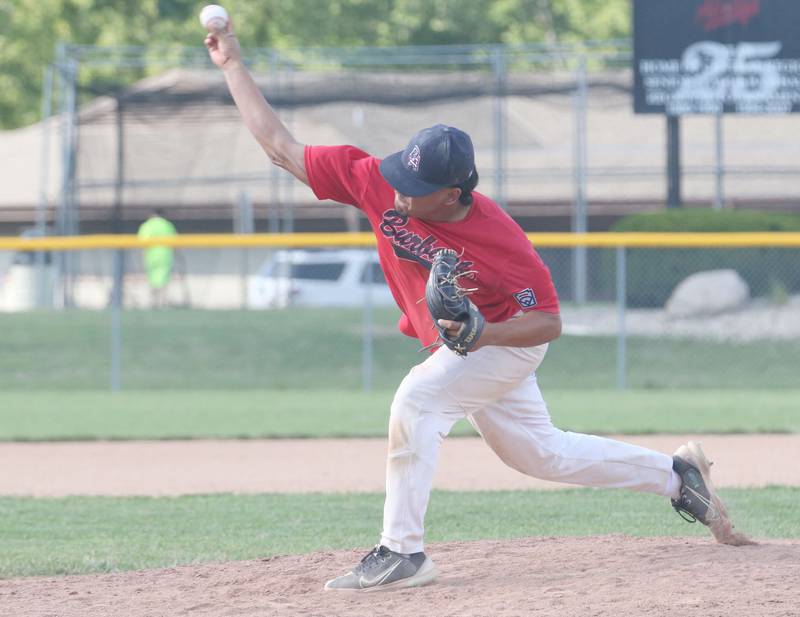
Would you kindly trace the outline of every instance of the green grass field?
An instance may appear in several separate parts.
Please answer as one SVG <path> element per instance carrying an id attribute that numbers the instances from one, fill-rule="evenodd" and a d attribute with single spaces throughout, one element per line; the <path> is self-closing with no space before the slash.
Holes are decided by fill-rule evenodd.
<path id="1" fill-rule="evenodd" d="M 360 389 L 362 382 L 362 346 L 363 312 L 359 309 L 297 309 L 276 311 L 128 311 L 123 314 L 122 388 L 139 389 Z M 66 390 L 109 389 L 110 316 L 107 312 L 69 311 L 0 315 L 3 351 L 0 355 L 0 389 L 62 389 Z M 800 364 L 800 342 L 780 341 L 733 344 L 670 339 L 629 338 L 627 383 L 633 388 L 797 388 L 797 368 Z M 553 344 L 538 374 L 545 389 L 612 388 L 616 383 L 616 340 L 611 337 L 563 337 Z M 377 390 L 394 388 L 412 365 L 424 359 L 417 342 L 399 334 L 395 327 L 398 311 L 383 308 L 374 313 L 373 385 Z"/>
<path id="2" fill-rule="evenodd" d="M 131 391 L 118 393 L 69 391 L 19 392 L 0 392 L 0 441 L 111 439 L 147 439 L 386 436 L 392 391 L 365 392 L 330 390 L 293 391 L 241 390 L 219 391 L 166 391 Z M 552 390 L 544 392 L 555 424 L 563 428 L 588 433 L 780 433 L 800 431 L 800 390 L 725 391 L 709 390 L 683 391 Z M 452 434 L 472 434 L 471 427 L 462 420 Z"/>
<path id="3" fill-rule="evenodd" d="M 35 440 L 385 436 L 392 392 L 410 366 L 422 360 L 417 344 L 394 330 L 395 310 L 375 312 L 374 392 L 361 392 L 361 311 L 200 312 L 174 311 L 124 313 L 123 393 L 109 393 L 109 314 L 78 312 L 0 315 L 4 349 L 0 357 L 0 441 Z M 381 521 L 382 495 L 221 495 L 163 498 L 76 497 L 61 499 L 0 497 L 0 577 L 117 571 L 351 547 L 369 548 L 375 542 Z M 784 343 L 735 345 L 646 339 L 629 340 L 629 391 L 615 391 L 615 339 L 564 337 L 553 345 L 538 376 L 555 423 L 562 428 L 593 433 L 661 433 L 800 432 L 796 368 L 800 363 L 800 344 Z M 428 541 L 617 533 L 640 535 L 708 535 L 703 527 L 685 525 L 661 498 L 621 491 L 573 489 L 558 491 L 435 493 L 427 516 Z M 800 488 L 722 490 L 740 527 L 760 538 L 799 538 L 800 532 L 796 509 Z M 471 433 L 471 427 L 461 421 L 453 434 Z"/>
<path id="4" fill-rule="evenodd" d="M 0 498 L 0 577 L 103 572 L 172 566 L 213 561 L 262 558 L 277 554 L 290 554 L 354 547 L 368 549 L 376 542 L 381 520 L 383 496 L 376 494 L 340 495 L 286 495 L 267 494 L 252 496 L 211 495 L 170 498 L 127 498 L 77 497 L 56 499 Z M 560 491 L 470 492 L 434 492 L 426 521 L 428 542 L 520 537 L 622 533 L 639 536 L 689 536 L 710 537 L 705 527 L 686 524 L 674 513 L 664 498 L 621 491 L 571 489 Z M 800 522 L 795 515 L 800 488 L 768 488 L 755 490 L 722 490 L 739 528 L 758 538 L 800 538 Z"/>

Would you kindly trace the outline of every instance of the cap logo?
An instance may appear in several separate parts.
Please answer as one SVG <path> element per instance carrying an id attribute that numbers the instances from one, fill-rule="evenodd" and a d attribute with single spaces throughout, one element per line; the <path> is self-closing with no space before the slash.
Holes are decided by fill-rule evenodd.
<path id="1" fill-rule="evenodd" d="M 408 159 L 407 166 L 415 172 L 419 172 L 419 167 L 421 160 L 421 154 L 419 146 L 415 145 L 409 154 Z"/>

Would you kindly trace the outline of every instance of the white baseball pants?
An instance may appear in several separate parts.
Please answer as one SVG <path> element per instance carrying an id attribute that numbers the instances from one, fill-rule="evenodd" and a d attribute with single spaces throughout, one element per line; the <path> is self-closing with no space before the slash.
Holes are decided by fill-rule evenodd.
<path id="1" fill-rule="evenodd" d="M 466 417 L 489 445 L 507 465 L 523 473 L 542 479 L 595 487 L 624 488 L 667 496 L 672 470 L 672 458 L 665 454 L 606 438 L 563 431 L 554 427 L 536 381 L 535 372 L 547 350 L 547 344 L 530 348 L 486 346 L 462 358 L 444 346 L 409 372 L 400 385 L 393 400 L 389 425 L 386 494 L 381 544 L 396 552 L 413 553 L 423 550 L 424 519 L 441 443 L 457 420 Z"/>

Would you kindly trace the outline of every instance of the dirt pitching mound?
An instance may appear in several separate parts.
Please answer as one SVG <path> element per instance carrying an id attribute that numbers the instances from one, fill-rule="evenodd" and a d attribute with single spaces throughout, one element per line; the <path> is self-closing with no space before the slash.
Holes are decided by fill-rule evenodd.
<path id="1" fill-rule="evenodd" d="M 435 544 L 427 549 L 441 571 L 437 583 L 423 588 L 367 593 L 324 592 L 323 581 L 350 569 L 365 551 L 338 551 L 299 556 L 279 556 L 268 559 L 102 575 L 0 580 L 0 614 L 21 617 L 38 616 L 79 617 L 108 616 L 143 617 L 188 615 L 239 616 L 291 616 L 350 617 L 356 615 L 407 615 L 468 617 L 625 616 L 701 615 L 709 617 L 795 616 L 800 605 L 800 587 L 795 583 L 800 566 L 800 542 L 776 541 L 738 548 L 715 544 L 711 539 L 637 538 L 614 536 L 574 538 L 544 538 Z"/>

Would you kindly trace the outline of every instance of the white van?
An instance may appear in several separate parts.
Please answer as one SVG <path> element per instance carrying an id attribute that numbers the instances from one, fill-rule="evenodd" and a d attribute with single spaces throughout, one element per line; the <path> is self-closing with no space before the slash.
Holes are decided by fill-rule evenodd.
<path id="1" fill-rule="evenodd" d="M 9 263 L 0 263 L 0 311 L 12 312 L 33 310 L 52 307 L 54 303 L 54 292 L 56 284 L 56 271 L 52 251 L 39 252 L 18 250 L 12 255 Z M 36 228 L 29 228 L 22 231 L 19 237 L 28 238 L 41 237 L 42 233 Z M 50 235 L 53 230 L 46 228 L 43 235 Z"/>
<path id="2" fill-rule="evenodd" d="M 279 250 L 260 267 L 258 273 L 248 280 L 248 308 L 258 309 L 279 308 L 290 306 L 362 306 L 369 300 L 374 306 L 389 306 L 395 303 L 379 266 L 377 254 L 374 250 L 343 249 L 339 250 Z"/>

